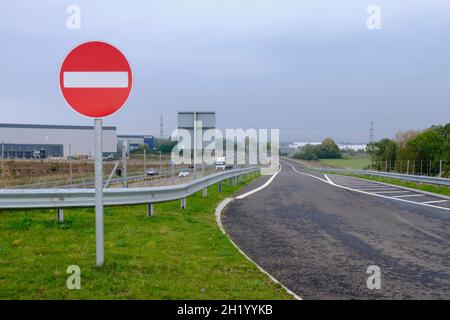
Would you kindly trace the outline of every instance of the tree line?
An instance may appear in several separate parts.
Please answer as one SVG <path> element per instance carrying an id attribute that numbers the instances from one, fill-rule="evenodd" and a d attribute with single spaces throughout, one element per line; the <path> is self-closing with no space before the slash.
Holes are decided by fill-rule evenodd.
<path id="1" fill-rule="evenodd" d="M 441 173 L 448 176 L 450 169 L 450 122 L 445 125 L 435 125 L 422 131 L 414 130 L 397 132 L 395 139 L 383 139 L 368 144 L 366 150 L 373 164 L 374 169 L 385 171 L 393 171 L 414 174 L 421 174 L 438 175 Z"/>
<path id="2" fill-rule="evenodd" d="M 301 150 L 294 155 L 294 158 L 305 160 L 331 159 L 337 159 L 342 158 L 342 154 L 339 148 L 335 142 L 332 138 L 327 138 L 322 141 L 322 143 L 318 145 L 307 144 Z"/>

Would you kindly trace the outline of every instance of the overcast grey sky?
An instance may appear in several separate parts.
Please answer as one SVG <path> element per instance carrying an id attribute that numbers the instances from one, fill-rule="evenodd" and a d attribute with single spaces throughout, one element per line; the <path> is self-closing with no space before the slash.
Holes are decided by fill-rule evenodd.
<path id="1" fill-rule="evenodd" d="M 160 113 L 164 114 L 166 135 L 176 126 L 176 111 L 191 110 L 216 111 L 218 128 L 280 128 L 282 141 L 319 140 L 330 135 L 340 142 L 368 142 L 370 120 L 375 121 L 375 138 L 394 135 L 397 130 L 417 129 L 450 121 L 450 0 L 352 0 L 268 1 L 264 0 L 104 1 L 39 1 L 5 0 L 0 2 L 0 89 L 1 123 L 88 124 L 93 122 L 73 112 L 65 103 L 59 91 L 58 77 L 62 58 L 76 45 L 87 40 L 101 40 L 114 44 L 124 52 L 131 64 L 134 74 L 133 94 L 125 107 L 104 122 L 109 125 L 117 125 L 120 133 L 135 134 L 158 134 Z M 368 30 L 366 9 L 372 3 L 382 8 L 382 30 Z M 66 29 L 67 8 L 71 3 L 81 7 L 81 30 Z"/>

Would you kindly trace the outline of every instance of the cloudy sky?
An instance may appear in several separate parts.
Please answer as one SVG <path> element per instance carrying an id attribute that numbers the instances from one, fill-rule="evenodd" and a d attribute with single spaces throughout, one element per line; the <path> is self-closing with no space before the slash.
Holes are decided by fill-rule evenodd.
<path id="1" fill-rule="evenodd" d="M 450 0 L 326 0 L 295 1 L 289 0 L 240 0 L 80 1 L 41 1 L 5 0 L 0 2 L 0 97 L 1 123 L 78 124 L 92 124 L 91 120 L 81 117 L 68 107 L 60 94 L 58 80 L 60 64 L 69 50 L 79 43 L 90 40 L 104 40 L 120 48 L 130 61 L 135 76 L 132 95 L 125 108 L 104 121 L 109 125 L 117 125 L 120 133 L 133 134 L 159 134 L 159 114 L 164 115 L 166 135 L 175 127 L 177 110 L 216 111 L 218 128 L 280 128 L 282 141 L 319 140 L 329 135 L 341 142 L 368 142 L 370 120 L 375 122 L 375 138 L 394 135 L 397 130 L 417 129 L 450 121 Z M 382 10 L 381 30 L 369 30 L 366 26 L 367 6 L 377 4 Z M 81 9 L 81 30 L 69 30 L 66 26 L 67 6 L 77 4 Z"/>

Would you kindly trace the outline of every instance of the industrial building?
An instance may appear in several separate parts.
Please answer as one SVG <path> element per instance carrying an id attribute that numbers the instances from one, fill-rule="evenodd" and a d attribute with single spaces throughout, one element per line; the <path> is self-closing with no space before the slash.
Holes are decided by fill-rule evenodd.
<path id="1" fill-rule="evenodd" d="M 117 144 L 118 142 L 117 149 L 120 154 L 124 144 L 125 142 L 128 146 L 129 150 L 132 151 L 136 149 L 140 146 L 142 145 L 146 145 L 147 146 L 149 150 L 151 150 L 156 147 L 154 137 L 150 135 L 118 135 L 117 138 Z"/>
<path id="2" fill-rule="evenodd" d="M 29 158 L 66 157 L 90 157 L 94 155 L 94 126 L 58 125 L 13 124 L 0 124 L 0 139 L 1 147 L 0 154 L 5 158 Z M 103 156 L 116 155 L 117 151 L 117 131 L 116 127 L 106 125 L 103 129 Z"/>

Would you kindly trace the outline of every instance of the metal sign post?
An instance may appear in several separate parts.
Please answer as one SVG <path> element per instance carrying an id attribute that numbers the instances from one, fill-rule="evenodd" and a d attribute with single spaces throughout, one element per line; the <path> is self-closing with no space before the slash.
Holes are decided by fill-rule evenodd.
<path id="1" fill-rule="evenodd" d="M 95 214 L 96 238 L 96 264 L 98 267 L 103 265 L 104 261 L 104 235 L 103 224 L 104 226 L 103 217 L 104 217 L 103 210 L 103 172 L 102 129 L 102 119 L 94 119 L 95 127 L 95 160 Z"/>
<path id="2" fill-rule="evenodd" d="M 95 209 L 96 243 L 96 264 L 99 268 L 104 262 L 103 187 L 103 176 L 102 119 L 118 111 L 126 102 L 130 94 L 132 86 L 132 74 L 130 66 L 124 55 L 115 47 L 104 42 L 94 41 L 81 44 L 70 51 L 64 60 L 60 70 L 60 87 L 63 96 L 72 109 L 83 115 L 94 119 L 95 139 Z M 125 171 L 125 182 L 126 180 L 126 169 Z"/>

